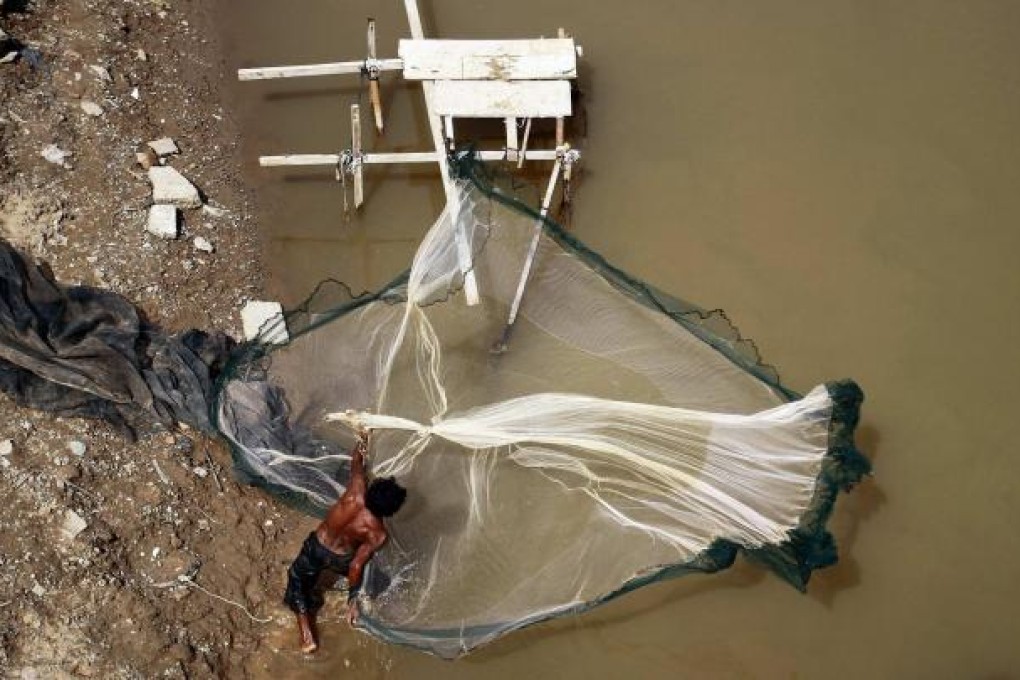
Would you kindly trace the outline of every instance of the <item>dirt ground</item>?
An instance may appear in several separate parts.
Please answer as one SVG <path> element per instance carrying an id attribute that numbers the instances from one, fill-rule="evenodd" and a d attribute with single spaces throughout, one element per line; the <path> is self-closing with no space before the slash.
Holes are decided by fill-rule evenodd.
<path id="1" fill-rule="evenodd" d="M 217 8 L 197 0 L 0 0 L 0 56 L 18 53 L 0 66 L 0 235 L 50 266 L 60 281 L 109 287 L 136 303 L 151 320 L 172 331 L 194 327 L 240 335 L 238 310 L 245 300 L 258 297 L 261 284 L 260 245 L 254 207 L 240 180 L 238 136 L 222 93 L 225 74 L 213 22 Z M 222 444 L 185 429 L 131 444 L 104 423 L 56 417 L 18 407 L 0 395 L 0 448 L 10 439 L 11 450 L 0 461 L 0 676 L 18 678 L 246 677 L 245 663 L 269 626 L 280 625 L 289 615 L 279 603 L 285 568 L 313 521 L 278 507 L 265 493 L 232 482 L 229 452 Z M 148 140 L 171 136 L 181 150 L 167 161 L 197 186 L 207 207 L 184 211 L 180 238 L 165 241 L 144 231 L 152 190 L 135 157 Z M 42 151 L 51 144 L 68 154 L 60 164 L 44 158 Z M 73 538 L 61 529 L 78 517 L 88 526 Z M 211 254 L 194 246 L 195 237 L 205 238 L 215 248 Z"/>

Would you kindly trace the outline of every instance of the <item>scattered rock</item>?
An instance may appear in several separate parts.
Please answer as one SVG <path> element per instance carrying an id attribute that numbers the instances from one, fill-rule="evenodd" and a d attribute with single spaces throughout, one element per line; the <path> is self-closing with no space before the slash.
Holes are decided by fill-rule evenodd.
<path id="1" fill-rule="evenodd" d="M 208 475 L 208 471 L 205 467 L 201 466 L 197 466 L 192 469 L 194 474 L 200 478 L 204 478 Z"/>
<path id="2" fill-rule="evenodd" d="M 158 237 L 169 240 L 178 238 L 178 222 L 177 209 L 174 205 L 166 204 L 157 204 L 150 207 L 149 214 L 146 226 L 146 231 Z M 157 169 L 154 167 L 149 171 Z"/>
<path id="3" fill-rule="evenodd" d="M 137 60 L 144 62 L 148 60 L 148 55 L 143 49 L 139 48 L 136 52 L 136 56 Z"/>
<path id="4" fill-rule="evenodd" d="M 85 443 L 79 440 L 73 440 L 67 443 L 67 447 L 71 452 L 74 456 L 81 457 L 85 455 L 87 448 Z"/>
<path id="5" fill-rule="evenodd" d="M 148 176 L 153 188 L 153 201 L 158 204 L 171 204 L 181 208 L 196 208 L 201 207 L 202 203 L 198 190 L 192 183 L 174 168 L 167 166 L 155 166 L 148 169 Z"/>
<path id="6" fill-rule="evenodd" d="M 131 90 L 130 95 L 131 97 L 136 100 L 140 100 L 140 91 L 138 87 L 135 87 Z"/>
<path id="7" fill-rule="evenodd" d="M 72 541 L 86 529 L 88 525 L 86 521 L 82 517 L 72 510 L 68 509 L 64 511 L 64 517 L 61 529 L 61 534 L 64 539 L 68 541 Z"/>
<path id="8" fill-rule="evenodd" d="M 148 147 L 159 157 L 163 157 L 180 153 L 179 149 L 171 137 L 165 137 L 152 141 L 148 142 Z"/>
<path id="9" fill-rule="evenodd" d="M 68 167 L 65 160 L 72 155 L 72 153 L 59 148 L 56 144 L 50 144 L 43 148 L 41 154 L 44 159 L 51 163 Z"/>
<path id="10" fill-rule="evenodd" d="M 4 440 L 0 441 L 0 456 L 7 456 L 13 454 L 14 447 L 13 440 L 9 439 Z"/>
<path id="11" fill-rule="evenodd" d="M 89 100 L 82 100 L 80 104 L 81 109 L 89 116 L 97 117 L 102 116 L 104 112 L 101 106 Z"/>
<path id="12" fill-rule="evenodd" d="M 7 64 L 12 63 L 16 60 L 19 55 L 19 51 L 8 51 L 0 60 L 0 64 Z"/>
<path id="13" fill-rule="evenodd" d="M 105 82 L 112 82 L 112 77 L 108 69 L 100 65 L 89 65 L 88 68 L 101 80 Z"/>
<path id="14" fill-rule="evenodd" d="M 45 588 L 40 585 L 41 584 L 36 583 L 31 590 L 32 593 L 38 597 L 44 596 L 46 592 Z"/>
<path id="15" fill-rule="evenodd" d="M 263 342 L 281 344 L 289 343 L 289 335 L 284 318 L 282 305 L 278 302 L 252 300 L 247 302 L 241 310 L 241 316 L 244 336 L 246 340 L 258 339 Z"/>
<path id="16" fill-rule="evenodd" d="M 158 158 L 155 152 L 150 148 L 146 147 L 144 150 L 136 153 L 136 161 L 142 168 L 147 170 L 152 167 L 158 164 Z"/>
<path id="17" fill-rule="evenodd" d="M 214 246 L 206 239 L 200 236 L 196 236 L 193 241 L 193 245 L 195 249 L 203 252 L 210 253 L 214 252 Z"/>
<path id="18" fill-rule="evenodd" d="M 208 204 L 202 205 L 202 211 L 203 213 L 212 217 L 220 217 L 224 216 L 228 214 L 228 210 L 224 208 L 215 206 Z"/>

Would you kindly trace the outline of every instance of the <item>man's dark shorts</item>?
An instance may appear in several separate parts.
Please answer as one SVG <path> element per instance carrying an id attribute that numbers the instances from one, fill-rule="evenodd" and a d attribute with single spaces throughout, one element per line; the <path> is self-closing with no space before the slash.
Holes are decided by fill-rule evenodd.
<path id="1" fill-rule="evenodd" d="M 288 579 L 284 603 L 297 613 L 316 614 L 324 603 L 324 592 L 335 584 L 339 578 L 347 576 L 353 555 L 335 553 L 321 544 L 313 531 L 305 541 L 299 554 L 290 567 L 288 573 Z"/>

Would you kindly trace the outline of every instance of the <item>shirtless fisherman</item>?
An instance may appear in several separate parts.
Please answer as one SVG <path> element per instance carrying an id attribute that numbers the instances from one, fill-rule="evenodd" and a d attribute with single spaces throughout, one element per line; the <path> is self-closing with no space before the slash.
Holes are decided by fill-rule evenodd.
<path id="1" fill-rule="evenodd" d="M 346 576 L 350 593 L 347 620 L 353 626 L 358 614 L 355 598 L 365 565 L 373 554 L 387 540 L 387 532 L 382 520 L 398 511 L 405 499 L 406 491 L 392 477 L 377 479 L 366 485 L 364 458 L 368 443 L 368 432 L 362 431 L 352 456 L 350 481 L 345 492 L 330 510 L 321 524 L 305 541 L 299 554 L 290 567 L 284 601 L 296 614 L 302 651 L 309 654 L 318 648 L 315 629 L 316 615 L 324 603 L 323 593 L 342 576 Z"/>

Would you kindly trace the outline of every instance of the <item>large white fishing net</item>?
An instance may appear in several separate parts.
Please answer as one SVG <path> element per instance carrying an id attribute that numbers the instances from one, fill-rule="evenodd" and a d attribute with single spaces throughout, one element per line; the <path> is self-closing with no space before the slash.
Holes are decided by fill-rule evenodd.
<path id="1" fill-rule="evenodd" d="M 822 386 L 797 399 L 746 356 L 746 345 L 710 329 L 705 313 L 678 308 L 608 265 L 552 224 L 544 224 L 477 179 L 458 183 L 459 202 L 448 207 L 423 240 L 407 276 L 380 293 L 308 306 L 289 318 L 292 327 L 309 327 L 282 350 L 242 359 L 220 392 L 218 426 L 233 441 L 242 473 L 280 495 L 321 511 L 340 495 L 352 423 L 372 428 L 371 474 L 394 475 L 408 490 L 408 502 L 387 524 L 391 539 L 372 561 L 361 624 L 378 636 L 452 657 L 517 627 L 587 607 L 660 576 L 724 568 L 741 548 L 802 587 L 812 569 L 835 559 L 824 525 L 836 487 L 854 481 L 865 468 L 849 441 L 860 393 L 851 383 Z M 531 238 L 541 229 L 537 256 L 506 351 L 492 351 L 504 332 Z M 469 306 L 462 291 L 466 269 L 475 277 L 481 303 Z"/>

